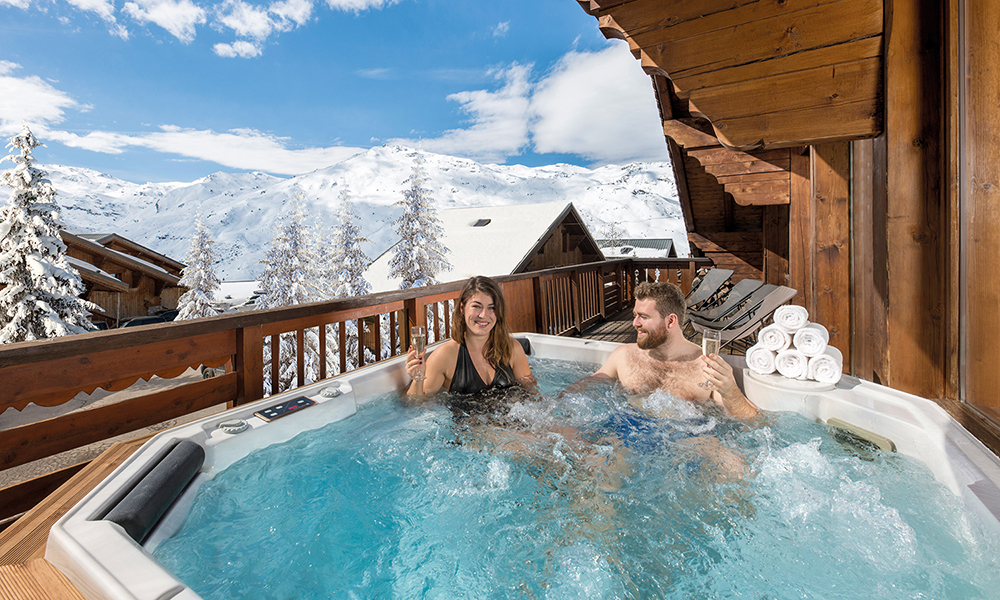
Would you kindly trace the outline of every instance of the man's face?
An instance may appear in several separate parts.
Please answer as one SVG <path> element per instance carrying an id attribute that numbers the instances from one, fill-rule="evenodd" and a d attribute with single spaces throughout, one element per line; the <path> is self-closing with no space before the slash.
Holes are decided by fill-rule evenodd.
<path id="1" fill-rule="evenodd" d="M 655 300 L 651 299 L 636 300 L 633 312 L 634 317 L 632 324 L 637 332 L 637 343 L 640 349 L 650 349 L 660 346 L 667 340 L 668 332 L 667 319 L 660 316 L 656 308 Z"/>

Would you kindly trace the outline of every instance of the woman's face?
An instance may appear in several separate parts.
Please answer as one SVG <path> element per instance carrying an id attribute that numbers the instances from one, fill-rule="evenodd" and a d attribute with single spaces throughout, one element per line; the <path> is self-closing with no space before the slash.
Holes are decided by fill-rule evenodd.
<path id="1" fill-rule="evenodd" d="M 488 295 L 481 292 L 476 292 L 467 300 L 463 307 L 463 314 L 465 321 L 467 335 L 480 336 L 487 336 L 496 324 L 496 318 L 494 300 Z"/>

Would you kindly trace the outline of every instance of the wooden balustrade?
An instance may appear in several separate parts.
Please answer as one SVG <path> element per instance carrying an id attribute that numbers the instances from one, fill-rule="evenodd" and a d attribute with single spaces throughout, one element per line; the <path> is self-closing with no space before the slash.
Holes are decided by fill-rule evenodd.
<path id="1" fill-rule="evenodd" d="M 177 377 L 190 368 L 227 366 L 225 374 L 136 397 L 107 406 L 75 412 L 2 431 L 0 435 L 0 471 L 225 403 L 232 407 L 265 397 L 265 379 L 273 391 L 282 389 L 276 361 L 265 364 L 265 344 L 273 357 L 284 335 L 295 344 L 297 360 L 295 384 L 305 384 L 304 348 L 314 336 L 319 349 L 318 380 L 344 372 L 352 365 L 347 356 L 352 350 L 345 324 L 355 322 L 357 334 L 355 364 L 359 366 L 398 355 L 409 347 L 409 326 L 427 325 L 429 343 L 447 339 L 451 332 L 451 314 L 464 281 L 284 308 L 243 312 L 202 319 L 99 332 L 49 340 L 0 346 L 0 413 L 11 407 L 21 410 L 30 403 L 50 407 L 63 404 L 83 392 L 123 390 L 141 379 Z M 657 277 L 677 283 L 687 292 L 696 266 L 704 266 L 705 259 L 651 259 L 608 261 L 494 278 L 504 291 L 510 330 L 576 336 L 593 324 L 629 306 L 635 283 Z M 21 511 L 80 469 L 79 465 L 0 490 L 0 522 Z"/>

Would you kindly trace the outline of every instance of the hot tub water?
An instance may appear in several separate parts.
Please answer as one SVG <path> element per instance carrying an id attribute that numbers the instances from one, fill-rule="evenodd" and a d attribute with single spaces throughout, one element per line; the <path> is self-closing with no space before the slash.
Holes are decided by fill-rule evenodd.
<path id="1" fill-rule="evenodd" d="M 669 416 L 653 420 L 634 416 L 617 387 L 597 388 L 591 395 L 554 396 L 568 384 L 593 371 L 594 365 L 531 359 L 545 398 L 541 402 L 515 404 L 498 427 L 483 418 L 457 419 L 441 405 L 403 406 L 392 396 L 361 405 L 355 416 L 250 454 L 201 486 L 183 529 L 154 549 L 154 557 L 204 598 L 798 598 L 991 598 L 1000 586 L 996 533 L 965 512 L 960 501 L 917 461 L 837 437 L 831 429 L 793 413 L 768 413 L 752 426 L 659 394 L 646 399 Z"/>

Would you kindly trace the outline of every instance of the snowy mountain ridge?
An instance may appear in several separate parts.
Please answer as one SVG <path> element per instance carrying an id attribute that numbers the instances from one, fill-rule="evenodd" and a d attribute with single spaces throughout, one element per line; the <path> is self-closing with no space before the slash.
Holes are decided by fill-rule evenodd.
<path id="1" fill-rule="evenodd" d="M 401 214 L 400 201 L 418 151 L 400 146 L 378 146 L 332 166 L 286 179 L 258 172 L 212 174 L 189 183 L 176 182 L 135 184 L 84 168 L 40 164 L 55 188 L 66 228 L 73 233 L 116 233 L 183 262 L 194 231 L 194 219 L 200 211 L 215 241 L 219 279 L 233 281 L 257 278 L 262 269 L 261 260 L 278 220 L 286 214 L 293 197 L 299 197 L 323 235 L 328 235 L 337 221 L 338 195 L 346 184 L 349 188 L 362 233 L 369 241 L 363 248 L 372 260 L 396 242 L 391 223 Z M 419 151 L 425 158 L 426 185 L 440 210 L 470 206 L 528 204 L 558 201 L 573 202 L 595 238 L 602 238 L 614 226 L 630 238 L 673 238 L 681 253 L 688 250 L 683 220 L 669 163 L 636 163 L 592 169 L 564 164 L 532 168 L 518 165 L 481 164 L 471 160 Z"/>

